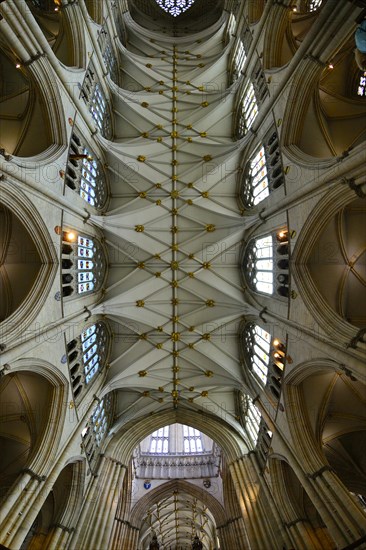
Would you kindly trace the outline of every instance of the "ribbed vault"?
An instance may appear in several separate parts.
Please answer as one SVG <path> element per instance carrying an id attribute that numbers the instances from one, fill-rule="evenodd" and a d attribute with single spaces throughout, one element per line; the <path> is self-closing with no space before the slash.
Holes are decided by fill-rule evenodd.
<path id="1" fill-rule="evenodd" d="M 141 525 L 139 548 L 147 549 L 151 538 L 151 533 L 155 532 L 163 548 L 185 546 L 190 547 L 194 536 L 198 535 L 205 548 L 209 549 L 216 536 L 216 524 L 225 522 L 225 513 L 220 504 L 208 493 L 183 480 L 169 482 L 158 488 L 142 499 L 133 509 L 131 519 L 132 524 Z"/>
<path id="2" fill-rule="evenodd" d="M 129 74 L 136 74 L 144 89 L 134 93 L 112 86 L 116 141 L 104 144 L 109 151 L 108 165 L 112 180 L 112 194 L 109 213 L 104 216 L 92 216 L 92 221 L 103 229 L 111 259 L 104 301 L 93 308 L 93 314 L 106 315 L 112 322 L 115 342 L 104 392 L 117 391 L 117 425 L 149 414 L 184 407 L 187 411 L 208 410 L 242 432 L 236 418 L 234 393 L 243 383 L 237 340 L 240 319 L 250 310 L 244 301 L 238 266 L 244 225 L 237 203 L 236 188 L 241 148 L 232 138 L 232 112 L 235 94 L 226 89 L 229 46 L 223 49 L 224 28 L 188 38 L 172 40 L 143 30 L 129 19 Z"/>

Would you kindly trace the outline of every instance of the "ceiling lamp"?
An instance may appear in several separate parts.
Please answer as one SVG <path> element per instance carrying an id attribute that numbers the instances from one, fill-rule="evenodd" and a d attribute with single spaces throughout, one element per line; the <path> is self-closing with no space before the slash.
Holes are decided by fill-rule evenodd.
<path id="1" fill-rule="evenodd" d="M 176 17 L 180 15 L 191 7 L 195 0 L 156 0 L 157 4 L 165 11 L 174 17 Z"/>

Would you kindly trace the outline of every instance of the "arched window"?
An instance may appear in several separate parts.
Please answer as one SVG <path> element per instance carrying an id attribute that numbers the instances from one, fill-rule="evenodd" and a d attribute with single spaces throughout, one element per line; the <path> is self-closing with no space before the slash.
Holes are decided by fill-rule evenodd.
<path id="1" fill-rule="evenodd" d="M 266 236 L 253 240 L 247 249 L 246 258 L 244 264 L 249 282 L 254 289 L 267 294 L 273 294 L 273 239 L 271 234 Z"/>
<path id="2" fill-rule="evenodd" d="M 282 342 L 277 338 L 273 338 L 268 332 L 258 325 L 252 322 L 249 323 L 245 322 L 241 325 L 239 334 L 241 346 L 241 351 L 242 361 L 250 371 L 254 373 L 264 386 L 270 390 L 273 398 L 277 401 L 280 399 L 282 381 L 286 360 L 286 344 Z"/>
<path id="3" fill-rule="evenodd" d="M 269 449 L 271 444 L 272 436 L 273 436 L 272 432 L 268 427 L 266 423 L 262 418 L 260 422 L 256 446 L 257 454 L 259 461 L 263 469 L 267 460 Z"/>
<path id="4" fill-rule="evenodd" d="M 195 0 L 155 0 L 160 7 L 165 11 L 174 17 L 178 16 L 187 10 L 193 4 Z"/>
<path id="5" fill-rule="evenodd" d="M 288 298 L 289 294 L 289 249 L 288 234 L 287 230 L 282 230 L 277 233 L 270 234 L 262 237 L 252 239 L 249 243 L 245 251 L 243 268 L 245 277 L 251 289 L 262 293 Z"/>
<path id="6" fill-rule="evenodd" d="M 251 398 L 247 397 L 246 410 L 246 415 L 245 413 L 246 418 L 245 422 L 247 430 L 252 440 L 254 445 L 257 443 L 258 436 L 260 425 L 261 419 L 261 415 L 259 411 L 253 402 Z"/>
<path id="7" fill-rule="evenodd" d="M 114 82 L 118 83 L 118 69 L 117 62 L 110 37 L 105 27 L 103 27 L 98 34 L 98 43 L 108 72 L 110 76 Z"/>
<path id="8" fill-rule="evenodd" d="M 109 394 L 99 401 L 85 427 L 81 432 L 82 440 L 82 448 L 84 449 L 89 465 L 92 471 L 96 464 L 98 456 L 97 449 L 101 447 L 102 443 L 106 436 L 107 432 L 112 416 L 112 401 Z"/>
<path id="9" fill-rule="evenodd" d="M 167 454 L 169 451 L 169 426 L 165 426 L 165 427 L 153 432 L 151 436 L 150 446 L 149 453 Z"/>
<path id="10" fill-rule="evenodd" d="M 242 187 L 242 191 L 243 201 L 248 208 L 256 205 L 263 200 L 269 195 L 269 185 L 267 171 L 265 152 L 264 147 L 260 146 L 252 156 L 248 164 L 247 172 L 244 179 L 244 184 Z"/>
<path id="11" fill-rule="evenodd" d="M 308 5 L 308 11 L 313 12 L 320 8 L 321 4 L 322 4 L 322 0 L 309 0 Z"/>
<path id="12" fill-rule="evenodd" d="M 258 113 L 258 108 L 257 101 L 255 95 L 253 83 L 249 79 L 245 86 L 239 108 L 239 117 L 237 131 L 238 137 L 239 139 L 245 135 L 248 131 L 252 125 Z"/>
<path id="13" fill-rule="evenodd" d="M 278 137 L 276 130 L 272 128 L 263 141 L 263 145 L 260 145 L 254 152 L 247 163 L 244 171 L 244 175 L 240 191 L 240 206 L 248 209 L 254 207 L 266 198 L 271 192 L 279 187 L 284 183 L 284 179 L 280 151 Z"/>
<path id="14" fill-rule="evenodd" d="M 239 40 L 236 47 L 236 49 L 233 61 L 232 82 L 233 82 L 239 78 L 242 70 L 244 66 L 246 59 L 246 53 L 243 42 L 240 38 Z"/>
<path id="15" fill-rule="evenodd" d="M 79 294 L 83 294 L 98 290 L 103 280 L 105 271 L 105 261 L 104 254 L 100 245 L 97 240 L 85 235 L 78 235 L 72 231 L 62 231 L 62 258 L 61 262 L 62 268 L 62 296 L 69 296 L 75 293 Z"/>
<path id="16" fill-rule="evenodd" d="M 104 206 L 107 198 L 107 193 L 106 184 L 102 168 L 94 153 L 87 147 L 83 143 L 79 136 L 74 131 L 71 136 L 65 180 L 66 185 L 73 190 L 76 190 L 83 199 L 90 205 L 100 209 Z"/>
<path id="17" fill-rule="evenodd" d="M 80 398 L 85 387 L 94 379 L 96 374 L 102 371 L 105 365 L 107 359 L 109 342 L 109 332 L 106 324 L 100 321 L 90 326 L 83 331 L 79 337 L 75 338 L 67 344 L 67 351 L 70 376 L 75 399 Z"/>
<path id="18" fill-rule="evenodd" d="M 105 138 L 110 139 L 111 137 L 111 119 L 106 99 L 100 83 L 98 80 L 94 66 L 90 63 L 85 75 L 84 81 L 81 87 L 81 97 L 89 108 L 92 117 L 97 127 Z"/>
<path id="19" fill-rule="evenodd" d="M 248 358 L 251 368 L 261 381 L 264 386 L 266 384 L 268 375 L 268 367 L 270 359 L 271 339 L 271 335 L 266 331 L 252 322 L 251 324 L 247 325 L 244 332 L 244 338 L 245 356 Z"/>
<path id="20" fill-rule="evenodd" d="M 365 72 L 361 72 L 361 73 L 358 86 L 357 89 L 357 95 L 362 97 L 366 96 L 366 70 Z"/>
<path id="21" fill-rule="evenodd" d="M 183 425 L 183 433 L 184 453 L 198 453 L 203 452 L 203 448 L 202 444 L 201 433 L 200 431 L 189 426 Z"/>

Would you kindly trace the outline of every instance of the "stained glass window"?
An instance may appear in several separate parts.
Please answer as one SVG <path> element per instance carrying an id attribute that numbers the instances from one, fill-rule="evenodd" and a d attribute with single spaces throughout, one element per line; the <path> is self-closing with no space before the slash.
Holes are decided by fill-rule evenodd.
<path id="1" fill-rule="evenodd" d="M 252 286 L 257 290 L 264 293 L 269 294 L 273 294 L 273 239 L 271 234 L 264 237 L 255 239 L 248 247 L 246 255 L 245 268 L 247 276 Z"/>
<path id="2" fill-rule="evenodd" d="M 358 87 L 357 90 L 357 95 L 362 96 L 360 97 L 366 96 L 366 71 L 362 73 L 361 74 Z"/>
<path id="3" fill-rule="evenodd" d="M 79 294 L 83 294 L 97 290 L 103 280 L 105 269 L 105 259 L 103 251 L 99 243 L 95 242 L 92 238 L 82 235 L 77 235 L 73 232 L 64 231 L 62 250 L 62 278 L 63 286 L 62 288 L 63 296 L 71 296 L 75 291 Z"/>
<path id="4" fill-rule="evenodd" d="M 234 58 L 233 73 L 233 81 L 240 77 L 240 74 L 244 66 L 246 59 L 246 54 L 244 46 L 242 40 L 240 39 L 238 43 Z"/>
<path id="5" fill-rule="evenodd" d="M 108 425 L 108 419 L 105 408 L 104 403 L 104 398 L 98 404 L 93 413 L 91 417 L 91 423 L 94 434 L 94 438 L 97 446 L 100 446 L 103 439 L 106 433 Z"/>
<path id="6" fill-rule="evenodd" d="M 102 370 L 105 365 L 107 359 L 109 338 L 109 332 L 106 323 L 102 321 L 99 321 L 94 324 L 86 328 L 80 335 L 80 337 L 74 339 L 67 344 L 67 352 L 70 375 L 74 397 L 75 399 L 81 396 L 87 385 L 92 381 L 96 374 Z"/>
<path id="7" fill-rule="evenodd" d="M 258 113 L 258 107 L 255 95 L 253 83 L 249 80 L 246 85 L 243 94 L 241 102 L 240 110 L 240 114 L 238 124 L 238 134 L 239 138 L 244 136 L 248 131 L 252 125 Z"/>
<path id="8" fill-rule="evenodd" d="M 249 357 L 251 366 L 253 371 L 259 378 L 264 385 L 266 384 L 267 380 L 270 357 L 271 335 L 259 326 L 254 324 L 250 324 L 245 327 L 244 339 L 245 345 L 245 352 Z"/>
<path id="9" fill-rule="evenodd" d="M 165 11 L 174 17 L 176 17 L 180 15 L 188 9 L 193 4 L 195 0 L 156 0 L 157 4 Z"/>
<path id="10" fill-rule="evenodd" d="M 247 402 L 246 421 L 246 426 L 249 434 L 252 439 L 254 444 L 256 444 L 258 437 L 259 429 L 260 427 L 261 415 L 259 411 L 250 398 L 249 397 Z"/>
<path id="11" fill-rule="evenodd" d="M 85 75 L 84 81 L 82 86 L 80 86 L 81 90 L 81 97 L 88 107 L 92 117 L 98 129 L 101 131 L 102 135 L 108 139 L 111 137 L 111 122 L 110 115 L 106 99 L 100 83 L 98 80 L 94 66 L 90 63 Z"/>
<path id="12" fill-rule="evenodd" d="M 250 207 L 250 205 L 255 206 L 269 195 L 269 185 L 267 172 L 265 151 L 262 145 L 259 150 L 257 150 L 251 158 L 250 161 L 248 177 L 248 196 L 246 201 Z"/>
<path id="13" fill-rule="evenodd" d="M 89 204 L 97 208 L 102 208 L 106 201 L 107 197 L 105 180 L 103 171 L 100 164 L 96 159 L 96 155 L 87 147 L 84 145 L 78 135 L 74 131 L 71 136 L 68 160 L 65 179 L 66 185 L 73 190 L 78 191 L 80 196 Z"/>
<path id="14" fill-rule="evenodd" d="M 316 11 L 321 5 L 322 4 L 322 0 L 310 0 L 309 4 L 309 8 L 308 8 L 310 12 Z"/>

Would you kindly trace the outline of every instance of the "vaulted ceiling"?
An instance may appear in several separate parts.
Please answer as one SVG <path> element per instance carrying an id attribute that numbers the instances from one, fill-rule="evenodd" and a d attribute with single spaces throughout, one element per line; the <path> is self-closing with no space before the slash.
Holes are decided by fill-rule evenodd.
<path id="1" fill-rule="evenodd" d="M 238 328 L 243 315 L 249 311 L 243 296 L 239 264 L 244 225 L 237 201 L 237 183 L 241 144 L 232 140 L 232 113 L 235 95 L 227 86 L 227 67 L 230 45 L 223 47 L 224 21 L 207 38 L 203 33 L 180 39 L 173 45 L 171 38 L 148 32 L 142 34 L 139 26 L 131 18 L 129 26 L 128 48 L 124 89 L 112 87 L 116 140 L 108 145 L 108 167 L 111 177 L 111 200 L 108 215 L 92 217 L 92 221 L 103 229 L 110 256 L 109 275 L 103 302 L 93 308 L 93 313 L 107 315 L 113 324 L 114 344 L 104 393 L 116 390 L 119 420 L 136 418 L 149 412 L 181 407 L 210 410 L 242 431 L 235 417 L 235 391 L 244 384 L 238 349 Z M 139 82 L 139 91 L 130 91 Z"/>

